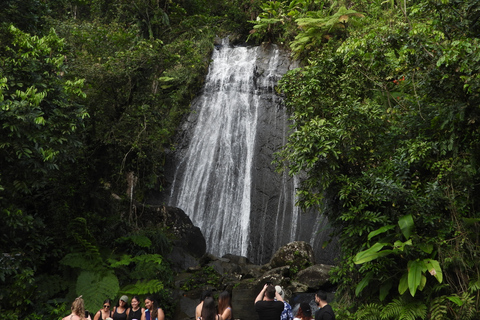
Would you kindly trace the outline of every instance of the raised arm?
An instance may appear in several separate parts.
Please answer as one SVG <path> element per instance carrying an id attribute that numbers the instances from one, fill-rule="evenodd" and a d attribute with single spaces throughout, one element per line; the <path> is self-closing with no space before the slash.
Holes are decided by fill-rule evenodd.
<path id="1" fill-rule="evenodd" d="M 262 300 L 264 296 L 266 290 L 268 286 L 268 284 L 265 284 L 263 288 L 257 296 L 254 303 L 258 303 L 257 302 Z"/>

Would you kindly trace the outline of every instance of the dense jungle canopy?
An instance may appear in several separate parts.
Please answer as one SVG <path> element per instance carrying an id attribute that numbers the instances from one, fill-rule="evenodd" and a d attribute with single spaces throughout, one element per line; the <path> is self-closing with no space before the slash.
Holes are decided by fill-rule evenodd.
<path id="1" fill-rule="evenodd" d="M 304 0 L 269 1 L 257 0 L 3 0 L 0 5 L 0 237 L 0 314 L 3 319 L 58 319 L 68 314 L 71 301 L 82 292 L 88 307 L 119 294 L 156 294 L 168 301 L 173 274 L 164 255 L 169 249 L 169 237 L 150 228 L 129 211 L 131 200 L 144 202 L 150 190 L 161 190 L 165 152 L 175 147 L 172 138 L 179 123 L 202 84 L 208 67 L 214 36 L 234 35 L 238 42 L 280 44 L 301 62 L 301 67 L 286 74 L 277 86 L 294 121 L 289 141 L 277 154 L 278 168 L 294 174 L 301 172 L 306 177 L 298 191 L 298 206 L 323 208 L 323 200 L 329 198 L 328 216 L 339 237 L 342 251 L 332 277 L 338 287 L 334 306 L 338 319 L 479 319 L 480 289 L 479 248 L 480 206 L 480 4 L 475 0 L 362 0 L 354 1 Z M 126 190 L 135 178 L 137 187 L 133 200 Z M 168 317 L 175 301 L 168 302 L 165 308 Z M 112 202 L 112 193 L 124 202 Z"/>

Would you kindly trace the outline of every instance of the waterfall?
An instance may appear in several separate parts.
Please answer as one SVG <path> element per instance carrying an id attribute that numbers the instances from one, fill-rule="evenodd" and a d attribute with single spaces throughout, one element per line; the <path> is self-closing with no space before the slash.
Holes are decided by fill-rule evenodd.
<path id="1" fill-rule="evenodd" d="M 192 112 L 183 125 L 183 137 L 176 153 L 176 167 L 170 190 L 168 205 L 181 208 L 202 231 L 207 243 L 207 251 L 219 257 L 227 253 L 246 256 L 257 263 L 263 263 L 282 245 L 295 240 L 305 240 L 313 245 L 318 242 L 317 229 L 325 226 L 324 218 L 317 214 L 301 215 L 295 204 L 295 188 L 299 179 L 290 177 L 286 173 L 278 174 L 272 164 L 273 154 L 285 144 L 288 133 L 288 118 L 281 99 L 275 92 L 275 85 L 281 77 L 291 66 L 288 54 L 275 46 L 263 47 L 231 47 L 224 41 L 221 46 L 215 48 L 204 87 L 201 93 L 192 104 Z"/>

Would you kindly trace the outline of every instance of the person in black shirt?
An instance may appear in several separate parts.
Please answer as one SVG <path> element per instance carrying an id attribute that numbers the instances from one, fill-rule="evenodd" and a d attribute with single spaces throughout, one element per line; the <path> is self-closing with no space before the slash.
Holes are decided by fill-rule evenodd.
<path id="1" fill-rule="evenodd" d="M 327 302 L 327 294 L 321 290 L 316 293 L 315 297 L 315 301 L 319 308 L 315 313 L 315 320 L 335 320 L 335 316 L 332 308 Z"/>
<path id="2" fill-rule="evenodd" d="M 255 300 L 255 310 L 259 316 L 259 320 L 280 320 L 281 315 L 284 309 L 284 305 L 282 297 L 276 292 L 275 287 L 271 284 L 267 283 L 258 295 Z"/>

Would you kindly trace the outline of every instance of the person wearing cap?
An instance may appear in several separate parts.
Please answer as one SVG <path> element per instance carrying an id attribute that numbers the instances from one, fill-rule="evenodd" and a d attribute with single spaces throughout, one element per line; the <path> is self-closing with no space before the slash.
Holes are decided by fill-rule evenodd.
<path id="1" fill-rule="evenodd" d="M 289 303 L 285 301 L 285 293 L 282 287 L 278 285 L 275 287 L 276 292 L 282 297 L 284 305 L 284 309 L 281 315 L 281 320 L 292 320 L 293 318 L 292 308 L 290 304 Z"/>
<path id="2" fill-rule="evenodd" d="M 130 310 L 128 306 L 128 296 L 124 295 L 122 295 L 119 300 L 117 306 L 114 307 L 112 317 L 113 320 L 127 320 L 129 313 Z"/>
<path id="3" fill-rule="evenodd" d="M 255 310 L 259 316 L 259 320 L 280 320 L 281 315 L 284 309 L 283 298 L 276 292 L 275 287 L 270 283 L 266 283 L 260 293 L 257 296 L 255 300 Z"/>
<path id="4" fill-rule="evenodd" d="M 316 293 L 315 297 L 315 301 L 319 308 L 315 313 L 315 320 L 335 320 L 335 316 L 332 308 L 327 302 L 327 294 L 323 291 L 321 290 Z"/>
<path id="5" fill-rule="evenodd" d="M 295 319 L 306 320 L 311 320 L 313 319 L 312 316 L 311 306 L 307 303 L 305 302 L 301 302 L 300 305 L 296 315 Z"/>

